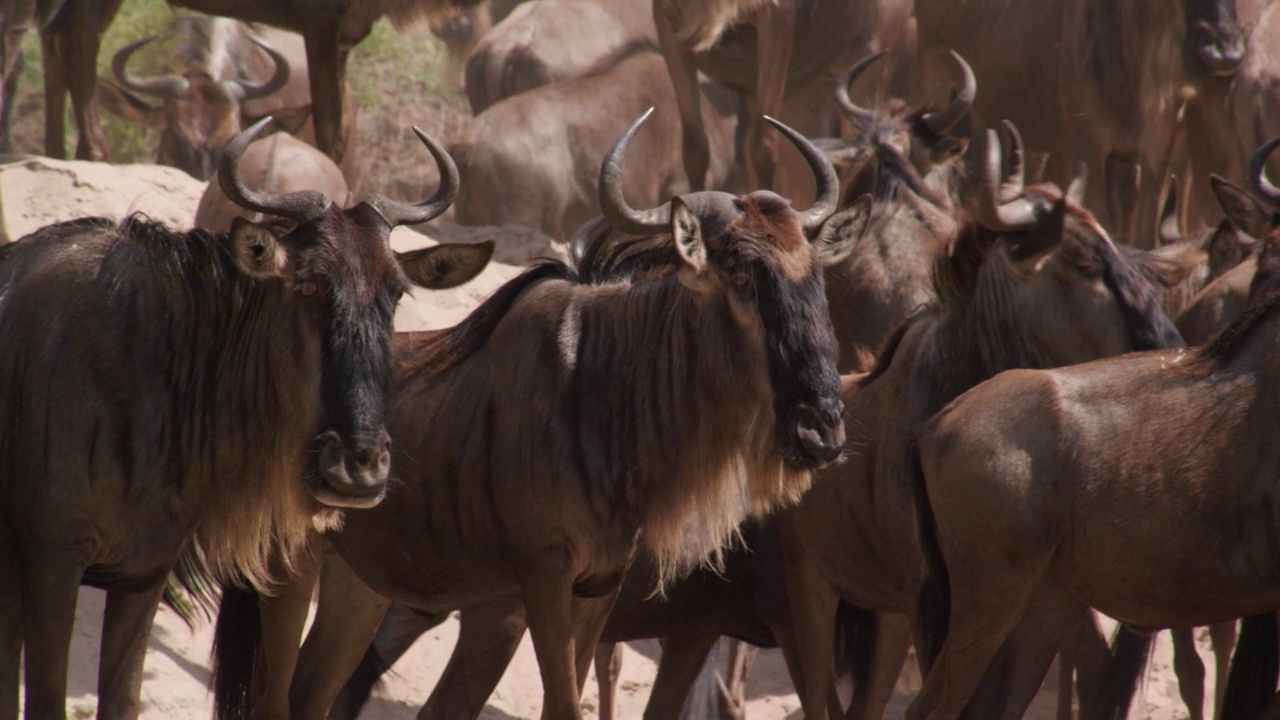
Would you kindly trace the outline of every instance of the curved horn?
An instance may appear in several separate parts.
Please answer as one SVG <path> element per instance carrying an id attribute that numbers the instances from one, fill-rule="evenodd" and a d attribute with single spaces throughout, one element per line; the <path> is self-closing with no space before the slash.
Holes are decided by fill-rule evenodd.
<path id="1" fill-rule="evenodd" d="M 963 83 L 955 97 L 946 109 L 924 115 L 922 120 L 934 133 L 940 136 L 945 135 L 961 121 L 969 112 L 976 96 L 976 78 L 970 66 L 954 49 L 949 52 L 959 66 L 963 75 Z"/>
<path id="2" fill-rule="evenodd" d="M 999 180 L 1001 165 L 1001 150 L 997 133 L 994 129 L 987 129 L 987 152 L 985 160 L 985 171 L 979 197 L 978 220 L 983 226 L 996 231 L 1009 231 L 1025 229 L 1035 224 L 1037 219 L 1034 206 L 1022 196 L 1005 202 L 1000 199 L 1001 187 Z"/>
<path id="3" fill-rule="evenodd" d="M 867 67 L 887 54 L 887 50 L 883 50 L 858 61 L 847 70 L 837 85 L 835 98 L 837 106 L 844 115 L 861 125 L 869 124 L 874 118 L 874 112 L 857 106 L 851 99 L 850 90 L 853 84 Z"/>
<path id="4" fill-rule="evenodd" d="M 267 43 L 256 37 L 250 37 L 250 40 L 267 54 L 273 62 L 275 70 L 271 78 L 263 83 L 256 85 L 240 80 L 235 80 L 225 83 L 229 90 L 241 101 L 259 99 L 273 94 L 284 88 L 289 79 L 291 70 L 287 58 Z"/>
<path id="5" fill-rule="evenodd" d="M 1065 196 L 1068 202 L 1078 207 L 1084 206 L 1088 175 L 1088 168 L 1087 163 L 1081 161 L 1079 171 L 1069 184 Z"/>
<path id="6" fill-rule="evenodd" d="M 391 200 L 381 195 L 372 195 L 365 201 L 380 213 L 392 227 L 426 222 L 442 214 L 453 202 L 460 186 L 459 172 L 455 163 L 447 151 L 417 126 L 412 129 L 432 155 L 439 169 L 440 181 L 438 189 L 431 197 L 416 204 L 412 205 Z"/>
<path id="7" fill-rule="evenodd" d="M 176 97 L 186 93 L 190 82 L 180 76 L 171 74 L 144 78 L 133 75 L 126 68 L 128 60 L 138 49 L 155 40 L 157 36 L 150 36 L 126 45 L 114 54 L 112 61 L 112 72 L 117 81 L 127 90 L 159 97 Z"/>
<path id="8" fill-rule="evenodd" d="M 635 235 L 645 235 L 668 230 L 671 222 L 670 207 L 666 206 L 640 211 L 631 209 L 623 196 L 621 184 L 621 164 L 628 145 L 643 124 L 655 110 L 651 107 L 634 122 L 617 140 L 602 162 L 598 186 L 598 192 L 602 213 L 608 223 L 619 231 Z"/>
<path id="9" fill-rule="evenodd" d="M 320 192 L 308 190 L 276 194 L 251 190 L 244 185 L 239 173 L 239 161 L 247 146 L 262 133 L 266 125 L 274 119 L 268 116 L 243 131 L 225 145 L 219 164 L 218 175 L 219 185 L 225 195 L 236 204 L 247 209 L 292 220 L 299 224 L 310 222 L 325 212 L 332 202 Z"/>
<path id="10" fill-rule="evenodd" d="M 790 140 L 806 161 L 813 173 L 816 187 L 815 198 L 810 208 L 806 211 L 800 214 L 801 225 L 808 237 L 815 238 L 819 228 L 837 210 L 839 199 L 839 179 L 833 166 L 827 156 L 809 141 L 805 136 L 781 122 L 766 115 L 764 119 Z"/>
<path id="11" fill-rule="evenodd" d="M 999 198 L 1001 203 L 1010 201 L 1022 195 L 1025 185 L 1024 147 L 1020 132 L 1010 120 L 1006 119 L 1002 121 L 1010 139 L 1009 167 L 1007 173 L 1001 175 L 1002 179 Z"/>
<path id="12" fill-rule="evenodd" d="M 1266 174 L 1266 162 L 1276 147 L 1280 145 L 1280 135 L 1267 141 L 1254 152 L 1249 161 L 1249 176 L 1261 197 L 1272 204 L 1280 204 L 1280 189 L 1270 181 Z"/>

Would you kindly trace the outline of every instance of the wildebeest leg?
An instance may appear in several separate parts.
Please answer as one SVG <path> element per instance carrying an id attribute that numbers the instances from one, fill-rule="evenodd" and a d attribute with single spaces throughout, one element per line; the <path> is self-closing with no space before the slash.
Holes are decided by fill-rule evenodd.
<path id="1" fill-rule="evenodd" d="M 260 596 L 258 600 L 262 637 L 262 671 L 257 678 L 254 690 L 255 710 L 259 717 L 286 718 L 290 716 L 289 691 L 299 655 L 299 648 L 310 609 L 310 602 L 319 574 L 320 562 L 318 545 L 325 544 L 320 540 L 314 540 L 310 549 L 295 560 L 293 577 L 273 596 Z M 341 562 L 335 552 L 325 553 L 325 561 L 332 559 Z"/>
<path id="2" fill-rule="evenodd" d="M 18 713 L 18 693 L 22 655 L 21 578 L 15 553 L 8 547 L 0 547 L 0 720 L 16 720 Z"/>
<path id="3" fill-rule="evenodd" d="M 879 720 L 884 716 L 911 647 L 913 624 L 909 615 L 882 611 L 876 613 L 877 627 L 870 679 L 866 688 L 855 688 L 854 695 L 846 716 L 847 720 Z"/>
<path id="4" fill-rule="evenodd" d="M 710 161 L 709 141 L 702 121 L 701 102 L 697 72 L 692 53 L 682 49 L 675 36 L 674 19 L 678 12 L 671 0 L 653 0 L 653 15 L 660 48 L 672 83 L 681 120 L 683 160 L 691 191 L 705 191 Z"/>
<path id="5" fill-rule="evenodd" d="M 1227 684 L 1226 679 L 1229 673 L 1230 661 L 1236 644 L 1237 634 L 1237 622 L 1235 620 L 1213 624 L 1209 626 L 1210 639 L 1215 658 L 1215 677 L 1214 718 L 1220 717 Z M 1279 711 L 1280 705 L 1273 704 Z"/>
<path id="6" fill-rule="evenodd" d="M 779 146 L 777 134 L 766 130 L 762 115 L 781 118 L 793 43 L 796 8 L 795 0 L 781 0 L 780 2 L 764 4 L 757 11 L 753 22 L 758 33 L 755 98 L 759 111 L 749 116 L 743 152 L 749 187 L 774 189 L 774 173 L 778 160 Z"/>
<path id="7" fill-rule="evenodd" d="M 949 629 L 936 661 L 926 678 L 922 690 L 909 707 L 905 717 L 911 720 L 954 720 L 959 717 L 980 684 L 999 648 L 1017 627 L 1043 568 L 990 567 L 990 563 L 948 563 L 950 572 L 951 602 Z"/>
<path id="8" fill-rule="evenodd" d="M 1038 585 L 1021 619 L 995 655 L 965 713 L 965 717 L 1010 720 L 1022 718 L 1041 686 L 1054 658 L 1066 640 L 1071 637 L 1081 618 L 1088 617 L 1088 608 L 1052 576 L 1046 576 Z"/>
<path id="9" fill-rule="evenodd" d="M 524 635 L 526 627 L 523 606 L 518 599 L 509 599 L 463 610 L 460 616 L 459 636 L 453 653 L 440 680 L 418 715 L 418 720 L 448 720 L 478 717 L 506 670 Z M 387 658 L 388 665 L 393 659 Z"/>
<path id="10" fill-rule="evenodd" d="M 645 709 L 644 720 L 661 720 L 680 717 L 691 687 L 702 668 L 705 660 L 719 638 L 715 635 L 693 635 L 686 634 L 668 636 L 663 639 L 662 652 L 650 697 Z"/>
<path id="11" fill-rule="evenodd" d="M 735 639 L 725 638 L 724 642 L 730 646 L 728 665 L 728 676 L 720 688 L 724 702 L 723 717 L 741 720 L 746 716 L 746 679 L 759 652 L 758 648 L 748 643 Z M 839 707 L 838 696 L 831 695 L 836 699 L 836 707 Z"/>
<path id="12" fill-rule="evenodd" d="M 315 618 L 299 655 L 289 695 L 293 719 L 324 719 L 335 698 L 373 639 L 389 604 L 388 600 L 367 586 L 338 555 L 326 556 Z"/>
<path id="13" fill-rule="evenodd" d="M 574 600 L 572 596 L 573 575 L 557 555 L 556 549 L 548 549 L 542 557 L 527 560 L 520 567 L 520 582 L 529 630 L 534 647 L 544 691 L 542 718 L 546 720 L 582 720 L 575 649 Z M 588 660 L 595 653 L 589 652 Z"/>
<path id="14" fill-rule="evenodd" d="M 1064 673 L 1068 678 L 1074 669 L 1076 693 L 1082 717 L 1091 717 L 1102 711 L 1097 708 L 1102 700 L 1100 696 L 1106 679 L 1106 673 L 1110 657 L 1110 648 L 1106 638 L 1098 626 L 1093 613 L 1086 613 L 1077 626 L 1074 636 L 1064 643 L 1064 648 L 1070 647 L 1070 662 L 1064 657 L 1062 662 L 1068 666 Z M 1066 706 L 1069 713 L 1071 706 L 1071 696 L 1067 693 Z M 1069 683 L 1067 689 L 1060 688 L 1060 693 L 1066 693 L 1071 688 Z"/>
<path id="15" fill-rule="evenodd" d="M 615 603 L 621 588 L 620 582 L 611 591 L 600 597 L 573 597 L 571 606 L 574 638 L 575 642 L 575 668 L 578 698 L 580 698 L 585 686 L 596 650 L 605 625 Z"/>
<path id="16" fill-rule="evenodd" d="M 1173 644 L 1173 662 L 1181 697 L 1188 708 L 1190 720 L 1203 720 L 1205 668 L 1196 650 L 1194 636 L 1194 628 L 1175 628 L 1170 630 Z"/>
<path id="17" fill-rule="evenodd" d="M 66 90 L 65 71 L 53 35 L 41 32 L 42 64 L 45 100 L 45 155 L 51 158 L 66 159 L 65 140 L 65 114 Z"/>
<path id="18" fill-rule="evenodd" d="M 599 720 L 613 720 L 616 716 L 616 690 L 623 660 L 622 644 L 618 643 L 599 643 L 596 649 L 594 663 L 597 678 L 599 699 L 598 706 L 598 712 Z"/>
<path id="19" fill-rule="evenodd" d="M 78 133 L 75 158 L 87 160 L 105 160 L 107 156 L 106 139 L 100 124 L 96 98 L 97 74 L 96 64 L 102 34 L 114 18 L 124 0 L 68 1 L 47 31 L 63 72 L 61 79 L 70 95 Z M 56 121 L 61 122 L 63 117 L 59 114 Z M 51 119 L 46 117 L 47 129 Z"/>
<path id="20" fill-rule="evenodd" d="M 780 523 L 779 527 L 788 560 L 784 565 L 786 585 L 790 599 L 796 645 L 802 671 L 804 688 L 801 698 L 806 717 L 812 720 L 826 717 L 827 690 L 830 683 L 837 609 L 839 598 L 834 588 L 821 577 L 812 563 L 791 561 L 804 555 L 792 552 L 793 545 L 785 523 Z"/>
<path id="21" fill-rule="evenodd" d="M 1109 216 L 1113 227 L 1116 241 L 1131 244 L 1137 240 L 1134 236 L 1141 179 L 1141 170 L 1137 154 L 1121 154 L 1113 152 L 1106 157 L 1106 177 L 1105 177 Z M 1152 243 L 1144 242 L 1144 247 Z"/>
<path id="22" fill-rule="evenodd" d="M 28 553 L 21 558 L 23 635 L 25 660 L 25 717 L 31 720 L 40 720 L 64 718 L 69 654 L 79 587 L 85 567 L 78 558 L 54 553 Z"/>
<path id="23" fill-rule="evenodd" d="M 349 46 L 346 38 L 340 37 L 341 27 L 341 18 L 332 16 L 307 24 L 303 33 L 308 66 L 314 128 L 317 147 L 340 165 L 346 152 L 346 140 L 341 131 L 343 119 L 343 95 L 345 91 L 345 73 Z M 360 38 L 369 33 L 367 28 L 362 35 L 358 33 Z"/>
<path id="24" fill-rule="evenodd" d="M 167 580 L 162 578 L 155 586 L 141 592 L 108 591 L 103 623 L 98 685 L 98 716 L 104 718 L 136 718 L 139 712 L 144 660 L 155 614 Z"/>

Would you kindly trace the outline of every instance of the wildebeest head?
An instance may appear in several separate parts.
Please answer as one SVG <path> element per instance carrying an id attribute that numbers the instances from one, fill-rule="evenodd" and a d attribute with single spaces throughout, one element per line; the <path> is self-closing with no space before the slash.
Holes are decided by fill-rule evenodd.
<path id="1" fill-rule="evenodd" d="M 130 43 L 117 52 L 112 61 L 113 75 L 123 89 L 116 98 L 103 98 L 105 107 L 129 120 L 155 128 L 161 131 L 156 163 L 176 167 L 199 179 L 207 179 L 212 175 L 222 148 L 241 130 L 241 102 L 271 96 L 287 84 L 290 73 L 289 63 L 281 53 L 256 38 L 251 38 L 273 61 L 275 70 L 271 78 L 257 85 L 240 80 L 217 80 L 204 70 L 189 66 L 181 75 L 171 74 L 149 77 L 136 76 L 127 69 L 127 63 L 136 51 L 155 40 L 154 36 Z M 160 105 L 153 105 L 134 94 L 142 94 L 159 100 Z M 109 86 L 103 84 L 104 91 L 110 92 Z"/>
<path id="2" fill-rule="evenodd" d="M 774 396 L 775 433 L 778 455 L 795 468 L 814 468 L 835 460 L 843 450 L 844 434 L 835 341 L 829 318 L 822 277 L 823 255 L 844 250 L 836 245 L 853 240 L 837 240 L 831 245 L 815 242 L 822 225 L 836 207 L 839 190 L 834 168 L 821 152 L 799 133 L 771 118 L 766 118 L 796 146 L 814 171 L 818 195 L 812 207 L 803 213 L 794 211 L 787 200 L 769 191 L 756 191 L 742 197 L 714 191 L 692 193 L 674 198 L 669 206 L 639 211 L 628 207 L 621 190 L 621 163 L 629 142 L 652 111 L 648 111 L 621 136 L 603 162 L 599 190 L 603 215 L 610 225 L 620 232 L 645 236 L 670 233 L 680 259 L 679 280 L 695 292 L 723 295 L 744 332 L 761 339 L 760 349 Z"/>
<path id="3" fill-rule="evenodd" d="M 986 162 L 977 215 L 978 224 L 994 233 L 996 246 L 985 253 L 999 252 L 1004 262 L 1000 277 L 1002 302 L 1021 309 L 1020 316 L 1035 318 L 1033 326 L 1020 334 L 1032 339 L 1032 345 L 1051 354 L 1045 358 L 1046 366 L 1072 363 L 1140 350 L 1181 346 L 1181 337 L 1160 306 L 1154 288 L 1120 252 L 1090 213 L 1082 208 L 1083 174 L 1063 193 L 1054 185 L 1024 187 L 1021 141 L 1013 124 L 1005 123 L 1012 137 L 1012 162 L 1008 173 L 1001 173 L 1002 156 L 996 130 L 988 130 Z"/>
<path id="4" fill-rule="evenodd" d="M 967 147 L 971 130 L 971 110 L 977 91 L 976 78 L 966 61 L 956 52 L 950 52 L 962 74 L 962 82 L 945 109 L 933 110 L 910 106 L 898 100 L 891 101 L 885 109 L 879 111 L 860 107 L 852 100 L 850 89 L 867 68 L 886 55 L 885 50 L 862 59 L 850 67 L 836 86 L 836 105 L 843 117 L 853 126 L 856 137 L 851 141 L 827 141 L 824 149 L 834 161 L 851 166 L 855 172 L 845 197 L 854 197 L 877 192 L 878 179 L 890 176 L 903 177 L 918 195 L 931 199 L 937 194 L 926 189 L 924 179 L 933 168 L 961 155 Z M 896 173 L 885 173 L 881 167 L 886 164 L 896 168 Z"/>
<path id="5" fill-rule="evenodd" d="M 475 276 L 489 261 L 494 245 L 442 245 L 402 254 L 392 251 L 388 237 L 393 226 L 425 222 L 446 210 L 459 187 L 457 168 L 441 146 L 415 128 L 440 167 L 441 185 L 435 195 L 417 205 L 402 204 L 376 195 L 345 211 L 315 190 L 270 194 L 245 188 L 238 171 L 239 157 L 269 121 L 267 117 L 228 142 L 220 163 L 218 179 L 226 196 L 243 207 L 292 222 L 291 229 L 237 218 L 231 230 L 231 249 L 241 270 L 263 281 L 280 283 L 307 326 L 320 332 L 297 351 L 305 358 L 316 358 L 313 380 L 319 400 L 318 424 L 305 479 L 307 490 L 323 504 L 344 507 L 369 507 L 384 495 L 390 460 L 390 439 L 384 426 L 383 400 L 390 378 L 390 341 L 396 304 L 411 283 L 428 288 L 451 288 Z"/>
<path id="6" fill-rule="evenodd" d="M 1241 66 L 1246 49 L 1244 35 L 1239 25 L 1235 0 L 1183 0 L 1186 32 L 1186 51 L 1203 72 L 1218 76 L 1232 75 Z"/>

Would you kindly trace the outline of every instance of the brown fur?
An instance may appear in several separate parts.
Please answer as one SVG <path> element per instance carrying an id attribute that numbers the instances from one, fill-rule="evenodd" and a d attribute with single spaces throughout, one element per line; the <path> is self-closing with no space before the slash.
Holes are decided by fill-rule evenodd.
<path id="1" fill-rule="evenodd" d="M 923 555 L 917 540 L 911 468 L 914 437 L 930 415 L 968 388 L 1009 368 L 1059 365 L 1151 346 L 1150 341 L 1175 342 L 1176 333 L 1155 302 L 1153 290 L 1125 262 L 1086 211 L 1056 201 L 1061 193 L 1050 186 L 1027 191 L 1040 208 L 1037 226 L 1017 233 L 995 233 L 965 219 L 948 256 L 938 259 L 935 274 L 936 305 L 911 320 L 846 406 L 848 462 L 820 472 L 809 494 L 797 506 L 778 515 L 798 643 L 807 689 L 802 700 L 808 717 L 824 717 L 837 600 L 876 610 L 882 624 L 912 614 L 923 579 Z M 877 680 L 860 707 L 871 718 L 884 711 L 910 636 L 902 633 L 877 646 Z"/>

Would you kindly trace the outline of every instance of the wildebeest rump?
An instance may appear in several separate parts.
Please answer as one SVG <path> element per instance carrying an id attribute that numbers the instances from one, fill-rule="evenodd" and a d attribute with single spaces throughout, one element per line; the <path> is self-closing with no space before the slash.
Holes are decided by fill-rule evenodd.
<path id="1" fill-rule="evenodd" d="M 1151 286 L 1125 261 L 1092 217 L 1054 186 L 1023 187 L 1017 171 L 1001 183 L 1001 157 L 994 131 L 988 131 L 988 157 L 977 217 L 960 223 L 950 252 L 938 259 L 938 304 L 912 318 L 896 334 L 870 374 L 846 390 L 847 462 L 819 472 L 812 488 L 797 506 L 780 511 L 777 521 L 786 559 L 784 564 L 806 690 L 802 699 L 807 718 L 826 718 L 827 688 L 838 599 L 877 611 L 876 651 L 870 687 L 858 689 L 853 717 L 877 718 L 883 713 L 910 644 L 911 618 L 924 575 L 921 550 L 916 537 L 915 504 L 910 470 L 915 434 L 931 415 L 970 386 L 1012 367 L 1044 367 L 1182 342 L 1157 303 Z"/>
<path id="2" fill-rule="evenodd" d="M 844 440 L 835 352 L 821 279 L 821 254 L 841 249 L 810 244 L 837 203 L 835 170 L 804 137 L 778 124 L 812 164 L 821 193 L 808 213 L 796 213 L 782 197 L 763 191 L 740 197 L 711 192 L 676 197 L 668 207 L 633 211 L 621 197 L 622 156 L 644 117 L 620 137 L 601 169 L 600 192 L 606 224 L 595 224 L 575 269 L 553 263 L 536 267 L 499 290 L 457 328 L 433 334 L 397 336 L 397 375 L 387 407 L 397 476 L 396 501 L 346 518 L 345 530 L 328 539 L 369 588 L 322 589 L 319 611 L 293 674 L 290 707 L 276 709 L 300 717 L 322 717 L 372 639 L 389 599 L 430 613 L 512 597 L 522 598 L 541 672 L 548 718 L 582 718 L 577 691 L 624 572 L 640 542 L 653 554 L 660 579 L 671 580 L 726 544 L 744 517 L 796 499 L 809 483 L 809 470 L 836 459 Z M 218 662 L 218 671 L 246 674 L 253 663 Z M 263 627 L 302 627 L 305 599 L 298 615 Z M 264 687 L 267 703 L 282 703 L 282 687 Z M 232 686 L 248 692 L 248 677 Z"/>
<path id="3" fill-rule="evenodd" d="M 929 565 L 947 581 L 949 610 L 928 619 L 946 639 L 908 718 L 958 718 L 994 659 L 1014 645 L 1029 653 L 1091 607 L 1134 627 L 1148 629 L 1201 625 L 1273 611 L 1280 606 L 1274 521 L 1275 482 L 1280 464 L 1275 441 L 1278 331 L 1275 262 L 1257 275 L 1254 302 L 1235 322 L 1206 345 L 1189 350 L 1148 352 L 1056 370 L 1008 372 L 970 391 L 929 422 L 919 439 L 919 457 L 932 523 L 925 523 L 938 553 Z"/>
<path id="4" fill-rule="evenodd" d="M 396 258 L 387 241 L 391 227 L 440 214 L 454 195 L 456 172 L 446 168 L 440 193 L 418 207 L 375 197 L 345 212 L 316 192 L 269 195 L 243 186 L 236 162 L 266 120 L 231 142 L 218 173 L 225 192 L 239 203 L 290 225 L 237 222 L 229 234 L 176 233 L 136 215 L 119 222 L 92 217 L 52 225 L 0 250 L 0 413 L 5 431 L 0 439 L 0 716 L 17 715 L 19 666 L 25 668 L 26 718 L 63 718 L 65 711 L 67 662 L 78 588 L 85 583 L 108 590 L 101 649 L 98 716 L 135 718 L 149 631 L 167 576 L 176 567 L 185 584 L 198 592 L 210 578 L 246 577 L 258 587 L 269 587 L 310 533 L 314 518 L 331 519 L 334 507 L 368 507 L 384 494 L 389 458 L 381 402 L 389 376 L 393 307 L 411 280 L 429 286 L 463 281 L 483 268 L 491 248 L 443 247 Z M 428 141 L 432 153 L 449 167 L 442 148 Z"/>

